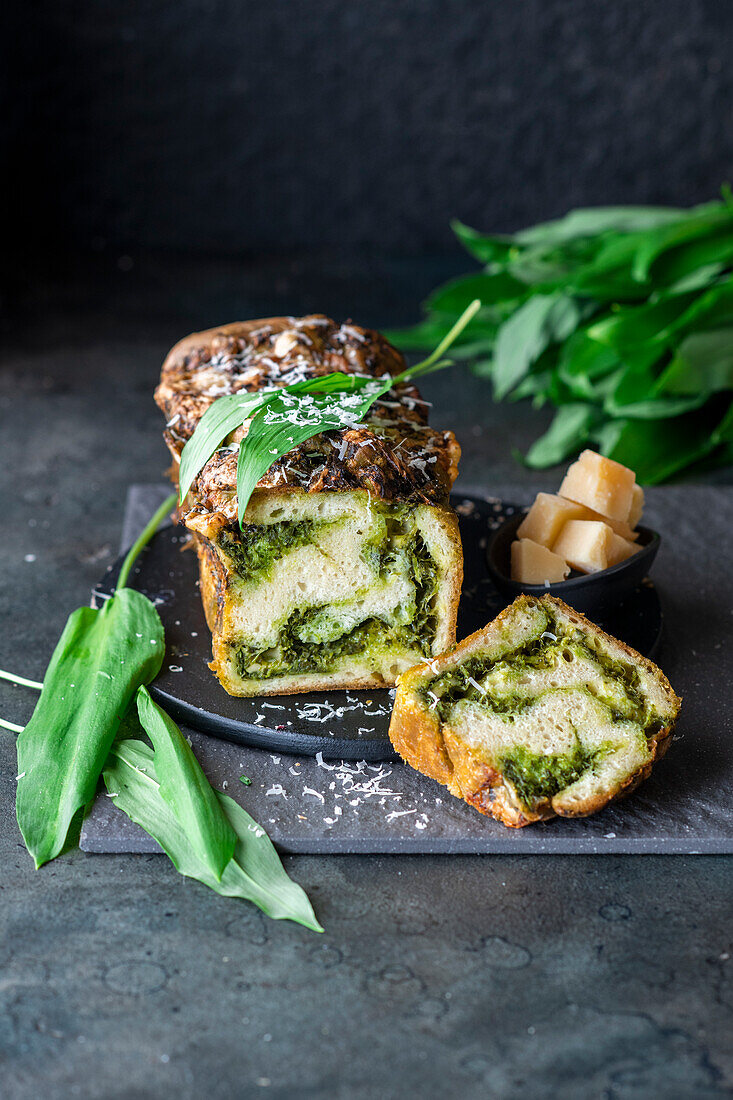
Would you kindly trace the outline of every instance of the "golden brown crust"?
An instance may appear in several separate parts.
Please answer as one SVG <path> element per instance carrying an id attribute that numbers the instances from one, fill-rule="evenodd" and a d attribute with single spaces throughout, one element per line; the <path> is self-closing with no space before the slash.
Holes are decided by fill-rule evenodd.
<path id="1" fill-rule="evenodd" d="M 205 616 L 210 631 L 214 634 L 219 630 L 226 599 L 227 578 L 225 569 L 209 540 L 198 535 L 194 535 L 195 544 L 199 563 L 200 589 Z"/>
<path id="2" fill-rule="evenodd" d="M 432 712 L 415 696 L 400 688 L 400 684 L 409 675 L 409 671 L 400 678 L 390 722 L 389 735 L 394 748 L 403 759 L 415 769 L 445 785 L 455 795 L 463 797 L 462 791 L 454 777 L 454 768 L 443 739 L 440 720 L 436 714 Z"/>
<path id="3" fill-rule="evenodd" d="M 458 519 L 453 511 L 447 508 L 439 510 L 443 521 L 443 527 L 452 547 L 453 562 L 442 587 L 445 594 L 446 609 L 443 630 L 436 638 L 435 648 L 440 651 L 455 644 L 457 620 L 463 581 L 463 552 Z"/>
<path id="4" fill-rule="evenodd" d="M 597 812 L 610 802 L 627 796 L 651 773 L 654 763 L 664 756 L 671 742 L 674 719 L 647 740 L 652 756 L 639 769 L 614 788 L 588 800 L 570 813 L 555 809 L 548 805 L 539 806 L 536 813 L 530 813 L 516 801 L 501 775 L 487 764 L 444 724 L 417 692 L 417 686 L 456 663 L 481 645 L 485 631 L 479 630 L 436 659 L 414 667 L 398 678 L 396 697 L 388 734 L 397 752 L 411 766 L 441 783 L 480 812 L 493 817 L 509 827 L 519 827 L 555 816 L 585 816 Z M 584 616 L 555 597 L 545 596 L 538 602 L 553 605 L 575 624 L 600 636 L 620 647 L 627 657 L 657 678 L 668 696 L 676 717 L 681 701 L 660 669 L 648 659 L 602 630 Z M 519 597 L 517 601 L 502 611 L 495 621 L 505 621 L 518 601 L 535 601 L 533 597 Z"/>

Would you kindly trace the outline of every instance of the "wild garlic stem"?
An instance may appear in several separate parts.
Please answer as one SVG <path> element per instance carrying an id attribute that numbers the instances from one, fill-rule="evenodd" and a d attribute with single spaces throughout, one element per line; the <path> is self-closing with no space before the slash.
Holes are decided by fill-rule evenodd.
<path id="1" fill-rule="evenodd" d="M 10 722 L 0 718 L 0 727 L 1 727 L 15 733 L 20 733 L 24 731 L 24 727 Z"/>
<path id="2" fill-rule="evenodd" d="M 464 311 L 446 335 L 430 355 L 425 359 L 411 367 L 395 377 L 394 382 L 408 380 L 417 372 L 423 373 L 440 359 L 470 322 L 481 307 L 482 303 L 479 299 L 474 299 Z"/>
<path id="3" fill-rule="evenodd" d="M 37 690 L 41 690 L 43 686 L 42 683 L 19 676 L 3 670 L 0 670 L 0 678 L 19 685 L 29 687 Z"/>
<path id="4" fill-rule="evenodd" d="M 175 506 L 176 502 L 176 494 L 171 494 L 158 508 L 126 556 L 119 574 L 116 591 L 126 586 L 131 570 L 137 557 L 142 549 L 153 537 L 160 523 Z"/>

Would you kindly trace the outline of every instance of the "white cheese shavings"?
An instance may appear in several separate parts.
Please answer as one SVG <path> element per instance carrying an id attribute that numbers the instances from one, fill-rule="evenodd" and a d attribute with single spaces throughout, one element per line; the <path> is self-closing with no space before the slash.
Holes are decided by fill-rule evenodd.
<path id="1" fill-rule="evenodd" d="M 363 343 L 367 343 L 366 337 L 356 329 L 349 325 L 341 325 L 341 331 L 351 337 L 358 342 Z"/>
<path id="2" fill-rule="evenodd" d="M 325 701 L 321 703 L 310 702 L 301 707 L 296 706 L 296 712 L 299 718 L 312 722 L 323 723 L 331 719 L 338 719 L 342 718 L 345 712 L 363 709 L 363 704 L 359 703 L 348 706 L 333 707 L 333 705 Z"/>
<path id="3" fill-rule="evenodd" d="M 321 803 L 325 803 L 325 796 L 321 793 L 310 787 L 304 786 L 303 791 L 303 795 L 310 795 L 320 799 Z"/>

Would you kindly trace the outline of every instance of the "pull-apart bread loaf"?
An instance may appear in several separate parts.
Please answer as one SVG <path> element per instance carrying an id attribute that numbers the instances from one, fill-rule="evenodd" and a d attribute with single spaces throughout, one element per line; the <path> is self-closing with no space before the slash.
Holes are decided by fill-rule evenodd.
<path id="1" fill-rule="evenodd" d="M 399 678 L 389 736 L 400 755 L 416 769 L 446 785 L 453 794 L 511 827 L 555 816 L 589 815 L 630 790 L 650 774 L 653 762 L 665 753 L 681 703 L 656 665 L 608 635 L 557 598 L 521 596 L 484 629 L 467 638 L 450 653 L 413 668 Z"/>
<path id="2" fill-rule="evenodd" d="M 213 640 L 213 668 L 228 693 L 242 696 L 300 692 L 312 689 L 391 686 L 400 672 L 452 645 L 462 576 L 462 555 L 456 517 L 447 504 L 461 452 L 452 433 L 427 426 L 427 407 L 413 384 L 398 384 L 373 406 L 364 422 L 320 434 L 274 462 L 252 494 L 241 531 L 237 521 L 236 476 L 238 445 L 247 427 L 231 434 L 202 469 L 180 511 L 180 520 L 194 535 L 199 557 L 202 599 Z M 377 333 L 350 324 L 338 325 L 322 315 L 297 319 L 286 317 L 232 324 L 187 337 L 170 350 L 155 397 L 167 420 L 165 438 L 177 470 L 181 452 L 206 409 L 220 396 L 293 383 L 337 371 L 374 376 L 395 375 L 406 367 L 402 355 Z"/>

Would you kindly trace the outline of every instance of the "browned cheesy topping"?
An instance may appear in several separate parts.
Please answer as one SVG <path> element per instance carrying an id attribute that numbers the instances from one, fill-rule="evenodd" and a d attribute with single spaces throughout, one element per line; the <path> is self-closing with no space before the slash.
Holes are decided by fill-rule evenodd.
<path id="1" fill-rule="evenodd" d="M 403 356 L 378 333 L 349 323 L 339 325 L 323 315 L 300 318 L 285 317 L 231 324 L 187 337 L 174 346 L 165 361 L 155 399 L 167 419 L 165 439 L 176 461 L 206 409 L 220 396 L 286 385 L 335 372 L 366 374 L 377 378 L 389 373 L 394 375 L 406 368 Z M 261 489 L 295 488 L 309 492 L 365 489 L 379 500 L 445 504 L 456 475 L 460 449 L 452 432 L 435 430 L 428 425 L 428 407 L 413 384 L 407 383 L 397 386 L 371 408 L 363 424 L 324 432 L 277 459 L 257 485 Z M 238 445 L 247 427 L 233 433 L 204 466 L 193 487 L 196 510 L 236 515 L 236 472 Z"/>

